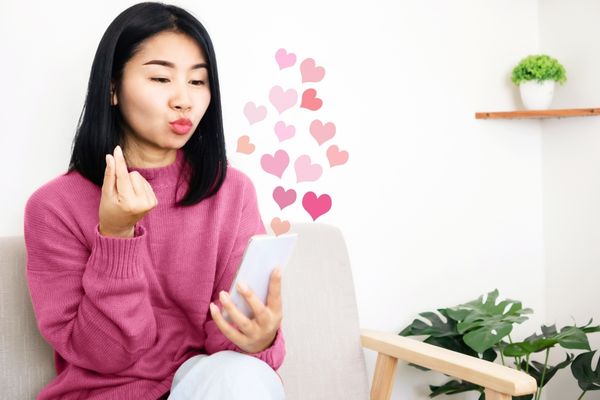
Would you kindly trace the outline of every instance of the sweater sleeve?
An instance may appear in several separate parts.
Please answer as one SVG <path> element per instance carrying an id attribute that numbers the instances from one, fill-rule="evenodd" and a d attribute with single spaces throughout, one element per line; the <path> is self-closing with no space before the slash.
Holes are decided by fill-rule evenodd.
<path id="1" fill-rule="evenodd" d="M 148 293 L 148 284 L 144 275 L 142 255 L 146 248 L 146 231 L 142 226 L 136 226 L 134 238 L 114 238 L 100 235 L 97 223 L 94 229 L 94 241 L 90 249 L 81 231 L 82 227 L 77 224 L 66 206 L 61 208 L 57 201 L 51 201 L 45 196 L 34 193 L 25 206 L 24 233 L 27 254 L 26 269 L 27 281 L 35 315 L 40 333 L 54 349 L 68 362 L 77 366 L 103 373 L 114 373 L 124 370 L 138 360 L 144 352 L 152 346 L 156 338 L 156 323 Z"/>
<path id="2" fill-rule="evenodd" d="M 249 179 L 245 194 L 245 199 L 240 221 L 232 251 L 223 267 L 218 266 L 224 270 L 217 272 L 221 274 L 216 281 L 211 298 L 212 302 L 222 309 L 222 305 L 219 296 L 221 290 L 229 291 L 234 278 L 241 261 L 244 251 L 249 240 L 252 235 L 266 233 L 266 231 L 259 212 L 255 189 Z M 285 343 L 281 325 L 272 344 L 261 352 L 253 353 L 247 353 L 241 349 L 224 336 L 208 312 L 207 320 L 204 325 L 206 334 L 205 348 L 208 354 L 224 350 L 231 350 L 254 356 L 264 361 L 276 371 L 281 365 L 285 357 Z"/>

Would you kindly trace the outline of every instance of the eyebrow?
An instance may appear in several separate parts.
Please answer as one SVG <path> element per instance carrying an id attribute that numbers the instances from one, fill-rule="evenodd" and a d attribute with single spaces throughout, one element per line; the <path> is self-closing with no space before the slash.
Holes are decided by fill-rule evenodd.
<path id="1" fill-rule="evenodd" d="M 152 60 L 142 64 L 145 65 L 149 65 L 153 64 L 156 65 L 160 65 L 171 68 L 173 68 L 176 66 L 171 62 L 163 60 Z M 205 68 L 208 69 L 208 65 L 205 63 L 194 64 L 190 69 L 192 70 L 201 68 Z"/>

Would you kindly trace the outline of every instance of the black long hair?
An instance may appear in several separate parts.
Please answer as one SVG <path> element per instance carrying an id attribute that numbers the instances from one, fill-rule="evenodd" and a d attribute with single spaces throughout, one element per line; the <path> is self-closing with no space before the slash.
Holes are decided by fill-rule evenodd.
<path id="1" fill-rule="evenodd" d="M 191 167 L 188 192 L 176 205 L 187 206 L 195 204 L 217 192 L 225 179 L 227 164 L 220 94 L 215 53 L 208 33 L 198 19 L 188 12 L 179 7 L 158 2 L 144 2 L 132 6 L 119 14 L 106 30 L 98 46 L 91 69 L 86 98 L 73 142 L 68 172 L 75 170 L 101 188 L 106 165 L 105 154 L 111 154 L 117 145 L 123 145 L 122 117 L 119 108 L 111 105 L 111 82 L 115 83 L 115 92 L 119 89 L 123 74 L 124 65 L 140 48 L 143 41 L 156 34 L 165 31 L 178 32 L 186 34 L 196 41 L 204 51 L 207 58 L 209 84 L 211 95 L 209 106 L 193 134 L 183 148 L 185 159 Z"/>

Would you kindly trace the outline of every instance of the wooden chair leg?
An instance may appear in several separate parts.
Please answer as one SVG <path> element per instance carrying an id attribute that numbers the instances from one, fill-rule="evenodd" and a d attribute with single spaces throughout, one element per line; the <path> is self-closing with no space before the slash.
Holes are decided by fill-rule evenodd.
<path id="1" fill-rule="evenodd" d="M 371 389 L 371 400 L 389 400 L 391 397 L 398 359 L 381 353 L 379 353 L 377 359 Z"/>
<path id="2" fill-rule="evenodd" d="M 512 396 L 494 391 L 490 389 L 485 389 L 485 399 L 488 400 L 511 400 Z"/>

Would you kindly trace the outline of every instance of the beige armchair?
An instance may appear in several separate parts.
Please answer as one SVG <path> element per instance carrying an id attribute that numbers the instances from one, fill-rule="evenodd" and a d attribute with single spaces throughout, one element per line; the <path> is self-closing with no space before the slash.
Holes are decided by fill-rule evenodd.
<path id="1" fill-rule="evenodd" d="M 294 223 L 291 230 L 299 234 L 299 241 L 290 262 L 284 271 L 282 285 L 284 313 L 283 328 L 287 352 L 286 360 L 278 371 L 283 379 L 288 400 L 344 399 L 390 399 L 398 360 L 417 364 L 485 387 L 487 400 L 508 400 L 513 396 L 535 393 L 537 383 L 530 376 L 503 366 L 453 352 L 394 334 L 359 328 L 353 281 L 346 246 L 340 230 L 330 225 L 315 223 Z M 54 375 L 52 350 L 38 333 L 25 280 L 25 249 L 22 237 L 5 237 L 0 239 L 0 359 L 3 396 L 8 399 L 33 399 L 39 391 Z M 372 386 L 369 391 L 368 379 L 363 347 L 378 352 Z"/>

